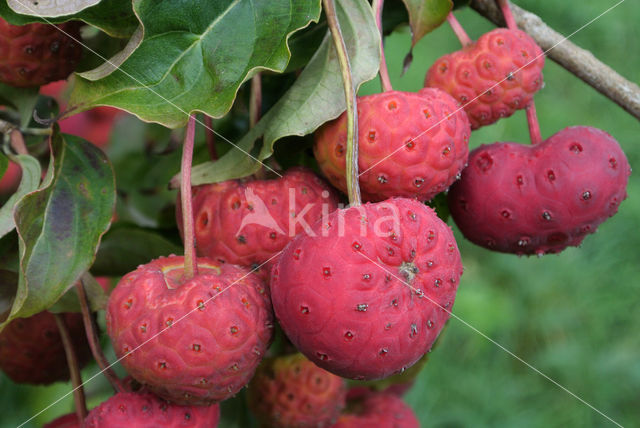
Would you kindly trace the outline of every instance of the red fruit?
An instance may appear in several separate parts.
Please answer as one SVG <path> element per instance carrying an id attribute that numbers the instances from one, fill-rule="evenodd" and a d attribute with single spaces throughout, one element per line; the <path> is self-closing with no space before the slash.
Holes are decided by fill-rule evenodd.
<path id="1" fill-rule="evenodd" d="M 286 248 L 272 271 L 271 284 L 274 309 L 284 331 L 295 346 L 317 365 L 340 376 L 362 380 L 382 378 L 403 371 L 417 361 L 429 350 L 449 316 L 462 270 L 460 255 L 450 228 L 438 218 L 433 210 L 414 200 L 396 198 L 383 202 L 334 211 L 324 223 L 314 225 L 313 235 L 299 234 Z"/>
<path id="2" fill-rule="evenodd" d="M 0 367 L 15 383 L 44 384 L 69 380 L 69 371 L 63 344 L 53 315 L 48 312 L 42 312 L 27 318 L 18 318 L 10 322 L 0 333 Z M 80 313 L 64 313 L 63 318 L 71 336 L 80 366 L 85 364 L 91 359 L 91 352 L 87 342 L 82 317 Z"/>
<path id="3" fill-rule="evenodd" d="M 127 392 L 118 393 L 92 410 L 85 420 L 84 428 L 117 428 L 121 427 L 134 428 L 158 427 L 167 428 L 189 427 L 198 428 L 216 428 L 220 418 L 220 409 L 218 404 L 206 406 L 182 406 L 169 403 L 150 393 L 140 393 Z"/>
<path id="4" fill-rule="evenodd" d="M 429 69 L 425 78 L 425 86 L 439 88 L 451 95 L 463 106 L 470 120 L 472 129 L 491 124 L 503 117 L 511 116 L 517 109 L 522 109 L 533 99 L 533 95 L 543 86 L 542 70 L 544 66 L 544 53 L 531 37 L 523 31 L 498 28 L 483 35 L 475 42 L 458 51 L 446 55 L 437 60 Z"/>
<path id="5" fill-rule="evenodd" d="M 469 123 L 464 112 L 458 110 L 455 100 L 443 92 L 435 89 L 424 89 L 417 93 L 393 91 L 358 97 L 358 160 L 360 175 L 359 181 L 363 200 L 378 201 L 397 196 L 427 200 L 448 188 L 456 179 L 467 161 L 470 130 Z M 322 172 L 334 186 L 346 192 L 345 170 L 346 166 L 347 121 L 346 112 L 337 119 L 322 126 L 315 134 L 314 153 Z"/>
<path id="6" fill-rule="evenodd" d="M 59 123 L 61 132 L 81 137 L 99 147 L 106 147 L 109 141 L 113 125 L 117 117 L 123 112 L 113 107 L 101 106 L 74 115 L 60 121 Z"/>
<path id="7" fill-rule="evenodd" d="M 193 204 L 196 244 L 198 254 L 223 263 L 230 263 L 254 268 L 268 261 L 268 265 L 260 272 L 269 272 L 271 266 L 275 261 L 274 256 L 297 234 L 307 229 L 323 216 L 336 209 L 338 205 L 337 195 L 331 188 L 313 173 L 303 168 L 295 168 L 286 172 L 282 178 L 270 180 L 235 180 L 193 187 Z M 182 215 L 180 202 L 177 206 L 177 223 L 182 234 Z"/>
<path id="8" fill-rule="evenodd" d="M 20 165 L 14 162 L 9 161 L 8 168 L 0 178 L 0 195 L 11 195 L 17 190 L 21 180 L 22 175 L 22 171 Z"/>
<path id="9" fill-rule="evenodd" d="M 76 413 L 71 413 L 61 416 L 50 422 L 44 425 L 43 428 L 82 428 L 77 416 Z"/>
<path id="10" fill-rule="evenodd" d="M 412 409 L 398 397 L 392 394 L 376 393 L 371 393 L 357 400 L 353 404 L 350 400 L 349 405 L 354 412 L 343 414 L 332 428 L 358 428 L 365 427 L 388 428 L 419 428 L 420 425 Z"/>
<path id="11" fill-rule="evenodd" d="M 216 266 L 211 260 L 198 259 L 198 275 L 189 280 L 183 279 L 184 256 L 171 256 L 157 259 L 124 276 L 110 295 L 106 314 L 107 330 L 118 357 L 124 357 L 122 364 L 131 376 L 161 397 L 179 404 L 207 404 L 227 399 L 247 384 L 271 341 L 273 327 L 269 297 L 261 280 L 244 269 L 233 265 Z"/>
<path id="12" fill-rule="evenodd" d="M 598 225 L 617 212 L 618 206 L 626 197 L 626 187 L 630 170 L 628 161 L 616 140 L 604 131 L 589 127 L 572 127 L 562 130 L 540 144 L 529 146 L 508 142 L 481 146 L 471 153 L 469 167 L 463 171 L 463 177 L 449 192 L 449 204 L 452 216 L 465 237 L 478 245 L 497 251 L 520 254 L 539 254 L 560 252 L 568 246 L 578 246 L 587 234 L 595 232 Z"/>
<path id="13" fill-rule="evenodd" d="M 345 404 L 346 386 L 345 380 L 320 368 L 307 359 L 301 354 L 294 354 L 265 360 L 259 367 L 248 388 L 248 400 L 249 406 L 261 422 L 261 426 L 268 427 L 290 428 L 301 427 L 326 427 L 331 425 L 337 418 Z"/>
<path id="14" fill-rule="evenodd" d="M 39 86 L 54 81 L 64 79 L 75 70 L 82 54 L 82 48 L 75 40 L 80 40 L 80 23 L 71 22 L 55 25 L 36 23 L 19 26 L 12 25 L 0 18 L 0 81 L 9 85 L 19 87 Z"/>

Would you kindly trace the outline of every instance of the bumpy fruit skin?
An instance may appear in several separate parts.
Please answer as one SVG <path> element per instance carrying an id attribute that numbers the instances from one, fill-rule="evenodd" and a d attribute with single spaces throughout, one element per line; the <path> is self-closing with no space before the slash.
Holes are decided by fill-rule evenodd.
<path id="1" fill-rule="evenodd" d="M 346 383 L 343 379 L 328 372 L 315 365 L 301 354 L 294 354 L 265 360 L 259 367 L 248 388 L 248 401 L 250 409 L 254 412 L 264 427 L 292 428 L 305 427 L 327 427 L 334 423 L 345 405 L 346 389 Z"/>
<path id="2" fill-rule="evenodd" d="M 221 401 L 233 395 L 248 383 L 271 341 L 273 329 L 273 318 L 266 288 L 260 279 L 243 268 L 226 264 L 218 267 L 209 259 L 198 259 L 199 273 L 190 280 L 183 281 L 184 256 L 171 256 L 157 259 L 124 276 L 110 295 L 106 314 L 107 330 L 118 357 L 124 357 L 122 364 L 131 376 L 161 397 L 178 404 L 206 404 Z"/>
<path id="3" fill-rule="evenodd" d="M 357 398 L 354 403 L 348 403 L 355 410 L 351 413 L 344 413 L 331 428 L 358 428 L 365 427 L 388 428 L 419 428 L 420 424 L 412 409 L 397 396 L 392 394 L 376 393 L 372 393 Z"/>
<path id="4" fill-rule="evenodd" d="M 303 168 L 294 168 L 287 171 L 282 178 L 267 180 L 253 180 L 247 181 L 235 180 L 193 187 L 193 210 L 197 251 L 199 255 L 224 263 L 229 263 L 254 268 L 268 262 L 260 271 L 266 278 L 272 265 L 275 261 L 274 257 L 294 236 L 312 225 L 322 217 L 338 207 L 338 198 L 335 191 L 312 172 Z M 177 203 L 177 223 L 182 233 L 182 219 L 181 204 Z M 256 223 L 242 223 L 253 219 Z"/>
<path id="5" fill-rule="evenodd" d="M 0 367 L 15 383 L 48 384 L 59 381 L 67 381 L 70 376 L 63 344 L 53 315 L 48 312 L 42 312 L 27 318 L 18 318 L 9 323 L 0 334 Z M 77 313 L 64 313 L 63 318 L 72 339 L 78 360 L 81 366 L 87 363 L 91 357 L 91 352 L 87 341 L 81 314 Z"/>
<path id="6" fill-rule="evenodd" d="M 80 40 L 79 23 L 71 22 L 55 25 L 35 23 L 19 26 L 12 25 L 0 18 L 0 81 L 11 86 L 22 87 L 39 86 L 54 81 L 64 79 L 77 67 L 82 54 L 82 47 L 70 37 Z"/>
<path id="7" fill-rule="evenodd" d="M 366 201 L 380 201 L 393 196 L 415 198 L 424 201 L 447 189 L 456 179 L 467 161 L 470 130 L 468 119 L 463 111 L 458 111 L 455 100 L 443 92 L 436 89 L 424 89 L 417 93 L 394 91 L 358 97 L 358 159 L 362 197 Z M 323 173 L 333 185 L 345 193 L 347 189 L 345 176 L 346 160 L 347 123 L 346 112 L 338 118 L 324 125 L 315 132 L 314 154 Z"/>
<path id="8" fill-rule="evenodd" d="M 431 66 L 426 75 L 425 86 L 439 88 L 451 95 L 463 106 L 470 120 L 472 129 L 491 124 L 503 117 L 511 116 L 516 110 L 524 108 L 532 99 L 534 95 L 543 85 L 542 70 L 544 66 L 544 56 L 542 50 L 529 35 L 522 31 L 498 28 L 482 35 L 477 41 L 460 50 L 444 56 L 439 59 Z"/>
<path id="9" fill-rule="evenodd" d="M 437 217 L 432 209 L 414 200 L 395 198 L 384 202 L 364 205 L 336 211 L 328 217 L 328 222 L 316 225 L 313 230 L 315 236 L 299 234 L 286 248 L 272 271 L 271 284 L 274 309 L 284 331 L 295 346 L 317 365 L 340 376 L 361 380 L 379 379 L 401 372 L 415 363 L 429 350 L 449 316 L 462 270 L 460 255 L 451 229 Z"/>
<path id="10" fill-rule="evenodd" d="M 92 410 L 85 420 L 84 428 L 117 428 L 121 427 L 142 428 L 152 427 L 173 428 L 185 427 L 200 428 L 216 428 L 220 418 L 220 409 L 218 404 L 206 406 L 182 406 L 169 403 L 150 393 L 140 393 L 127 392 L 118 393 Z"/>
<path id="11" fill-rule="evenodd" d="M 560 252 L 568 246 L 578 246 L 587 234 L 595 232 L 599 224 L 617 212 L 619 204 L 626 198 L 626 186 L 631 170 L 627 159 L 617 141 L 603 130 L 581 126 L 565 128 L 540 144 L 530 146 L 507 142 L 481 146 L 471 153 L 469 167 L 464 170 L 462 179 L 449 192 L 449 204 L 452 216 L 465 237 L 476 244 L 495 251 L 528 255 Z"/>
<path id="12" fill-rule="evenodd" d="M 61 416 L 50 422 L 44 425 L 43 424 L 43 428 L 82 428 L 77 415 L 74 413 L 71 413 Z"/>

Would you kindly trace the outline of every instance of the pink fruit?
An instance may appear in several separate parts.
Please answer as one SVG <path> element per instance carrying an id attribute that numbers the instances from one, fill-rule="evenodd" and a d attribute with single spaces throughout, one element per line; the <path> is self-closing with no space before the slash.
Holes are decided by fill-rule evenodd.
<path id="1" fill-rule="evenodd" d="M 106 316 L 107 330 L 118 357 L 124 357 L 122 364 L 132 377 L 163 398 L 179 404 L 207 404 L 224 400 L 235 394 L 248 383 L 271 341 L 273 326 L 268 294 L 262 281 L 255 275 L 240 267 L 226 264 L 219 266 L 204 258 L 198 260 L 199 274 L 189 280 L 184 280 L 184 259 L 181 255 L 157 259 L 124 276 L 110 295 Z"/>
<path id="2" fill-rule="evenodd" d="M 127 392 L 118 393 L 92 410 L 85 420 L 84 428 L 145 428 L 150 427 L 175 428 L 182 427 L 205 428 L 216 428 L 220 418 L 220 409 L 218 404 L 206 406 L 182 406 L 169 403 L 150 393 L 140 393 Z"/>
<path id="3" fill-rule="evenodd" d="M 71 413 L 61 416 L 50 422 L 44 425 L 43 428 L 82 428 L 77 416 L 76 413 Z"/>
<path id="4" fill-rule="evenodd" d="M 376 393 L 371 393 L 355 400 L 355 402 L 349 402 L 349 407 L 356 410 L 355 411 L 341 415 L 337 422 L 332 428 L 356 428 L 365 427 L 388 428 L 419 428 L 420 425 L 412 409 L 398 397 L 392 394 Z"/>
<path id="5" fill-rule="evenodd" d="M 425 78 L 425 86 L 438 88 L 453 96 L 468 114 L 472 129 L 491 124 L 503 117 L 511 116 L 517 109 L 522 109 L 533 99 L 533 95 L 543 86 L 542 70 L 544 66 L 544 56 L 542 51 L 532 38 L 523 31 L 498 28 L 483 35 L 475 42 L 458 51 L 446 55 L 437 60 L 429 69 Z"/>
<path id="6" fill-rule="evenodd" d="M 261 426 L 266 427 L 292 428 L 297 427 L 326 427 L 331 425 L 337 418 L 345 403 L 346 387 L 345 380 L 318 367 L 301 354 L 294 354 L 265 360 L 259 367 L 248 388 L 248 398 L 249 406 L 261 422 Z"/>
<path id="7" fill-rule="evenodd" d="M 465 237 L 478 245 L 497 251 L 521 254 L 539 254 L 560 252 L 568 246 L 578 246 L 587 234 L 595 232 L 599 224 L 617 212 L 619 204 L 626 198 L 626 189 L 630 168 L 626 157 L 616 140 L 604 131 L 590 127 L 568 127 L 538 145 L 529 146 L 507 142 L 481 146 L 471 153 L 469 167 L 463 171 L 463 177 L 449 192 L 449 204 L 452 216 Z"/>
<path id="8" fill-rule="evenodd" d="M 295 168 L 286 172 L 282 178 L 267 180 L 251 180 L 247 181 L 235 180 L 193 187 L 193 204 L 196 242 L 198 254 L 223 263 L 230 263 L 254 268 L 268 261 L 267 266 L 259 270 L 267 276 L 275 257 L 294 236 L 312 225 L 338 206 L 337 195 L 327 184 L 310 171 L 302 168 Z M 177 224 L 182 232 L 182 216 L 180 203 L 177 203 Z"/>
<path id="9" fill-rule="evenodd" d="M 10 322 L 0 333 L 0 367 L 15 383 L 48 384 L 59 381 L 65 381 L 69 379 L 69 371 L 63 344 L 53 315 L 48 312 L 42 312 L 27 318 L 18 318 Z M 91 352 L 87 342 L 82 317 L 80 313 L 64 313 L 63 318 L 66 326 L 69 330 L 80 365 L 84 366 L 91 358 Z"/>
<path id="10" fill-rule="evenodd" d="M 424 201 L 447 189 L 455 180 L 467 161 L 470 130 L 469 123 L 464 112 L 458 110 L 455 100 L 445 93 L 436 89 L 424 89 L 417 93 L 391 91 L 358 98 L 358 138 L 360 185 L 364 201 L 380 201 L 391 197 L 400 196 Z M 345 176 L 347 127 L 346 112 L 337 119 L 322 126 L 315 134 L 314 153 L 322 172 L 334 186 L 346 193 L 346 181 Z"/>
<path id="11" fill-rule="evenodd" d="M 271 284 L 274 309 L 284 331 L 295 346 L 317 365 L 340 376 L 362 380 L 382 378 L 403 371 L 422 357 L 431 347 L 449 316 L 462 270 L 459 251 L 450 228 L 438 218 L 433 210 L 414 200 L 395 198 L 381 203 L 369 204 L 336 211 L 329 215 L 328 221 L 314 226 L 313 235 L 299 234 L 286 248 L 272 271 Z"/>

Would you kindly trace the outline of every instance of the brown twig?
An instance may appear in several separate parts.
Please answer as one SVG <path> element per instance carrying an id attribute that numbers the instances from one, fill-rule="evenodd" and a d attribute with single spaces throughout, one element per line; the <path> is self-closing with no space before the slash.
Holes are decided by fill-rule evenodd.
<path id="1" fill-rule="evenodd" d="M 99 339 L 95 322 L 90 310 L 89 303 L 84 287 L 83 279 L 76 283 L 77 294 L 78 293 L 85 331 L 90 348 L 95 359 L 102 372 L 116 392 L 122 392 L 125 390 L 121 381 L 112 369 L 110 364 L 104 355 L 100 346 Z"/>
<path id="2" fill-rule="evenodd" d="M 87 413 L 86 403 L 78 361 L 74 346 L 67 328 L 64 322 L 62 315 L 58 314 L 53 314 L 63 343 L 69 369 L 73 390 L 73 394 L 75 406 L 75 411 L 81 425 L 86 417 Z"/>
<path id="3" fill-rule="evenodd" d="M 548 57 L 616 103 L 635 118 L 640 119 L 640 87 L 636 84 L 627 80 L 610 67 L 600 61 L 590 52 L 577 46 L 544 23 L 540 17 L 511 3 L 512 13 L 519 28 L 531 35 L 546 53 Z M 495 0 L 471 0 L 471 7 L 483 16 L 498 25 L 505 24 L 500 8 L 496 5 Z"/>

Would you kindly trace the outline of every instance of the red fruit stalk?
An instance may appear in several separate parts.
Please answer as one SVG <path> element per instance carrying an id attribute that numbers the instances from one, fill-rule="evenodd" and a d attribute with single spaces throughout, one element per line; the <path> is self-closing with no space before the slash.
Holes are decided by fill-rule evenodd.
<path id="1" fill-rule="evenodd" d="M 348 403 L 355 411 L 344 413 L 331 428 L 355 428 L 366 427 L 389 428 L 419 428 L 420 424 L 412 409 L 394 394 L 372 393 Z"/>
<path id="2" fill-rule="evenodd" d="M 235 394 L 249 381 L 272 340 L 273 321 L 267 290 L 260 279 L 243 268 L 228 264 L 217 266 L 208 259 L 198 258 L 198 274 L 189 279 L 185 278 L 183 257 L 171 256 L 154 260 L 123 277 L 110 296 L 106 313 L 107 329 L 116 353 L 125 369 L 138 381 L 163 398 L 179 404 L 206 404 L 224 400 Z"/>
<path id="3" fill-rule="evenodd" d="M 531 146 L 508 142 L 480 146 L 471 153 L 468 167 L 463 172 L 463 178 L 449 191 L 449 206 L 454 220 L 467 239 L 479 245 L 496 251 L 528 255 L 560 252 L 567 247 L 580 245 L 585 236 L 596 231 L 598 225 L 617 212 L 619 205 L 626 197 L 626 187 L 630 171 L 628 160 L 616 140 L 604 131 L 595 128 L 579 126 L 566 128 L 541 143 Z"/>
<path id="4" fill-rule="evenodd" d="M 359 135 L 359 148 L 358 167 L 360 171 L 359 183 L 364 201 L 379 201 L 390 197 L 399 196 L 425 201 L 445 190 L 455 181 L 467 160 L 470 129 L 466 114 L 458 108 L 454 99 L 440 90 L 427 88 L 417 93 L 394 91 L 358 97 Z M 347 138 L 346 127 L 347 118 L 344 114 L 337 119 L 322 126 L 315 134 L 314 152 L 320 168 L 332 184 L 343 191 L 347 188 L 345 174 Z"/>
<path id="5" fill-rule="evenodd" d="M 530 36 L 520 30 L 499 28 L 482 35 L 477 41 L 439 59 L 430 67 L 425 78 L 425 86 L 438 88 L 453 96 L 467 113 L 473 129 L 491 124 L 503 117 L 509 117 L 518 109 L 522 109 L 532 100 L 533 96 L 543 85 L 542 71 L 544 64 L 544 53 Z"/>
<path id="6" fill-rule="evenodd" d="M 334 190 L 310 171 L 302 168 L 294 168 L 287 171 L 281 178 L 270 180 L 235 180 L 193 187 L 193 215 L 195 226 L 196 248 L 198 255 L 207 257 L 220 262 L 242 265 L 254 269 L 266 264 L 259 272 L 268 274 L 271 266 L 275 262 L 274 258 L 295 235 L 304 231 L 338 206 L 338 197 Z M 178 205 L 177 214 L 177 223 L 182 233 L 182 211 Z"/>
<path id="7" fill-rule="evenodd" d="M 272 301 L 276 315 L 284 331 L 293 344 L 315 364 L 337 375 L 360 380 L 378 379 L 403 371 L 422 357 L 431 347 L 449 316 L 462 270 L 459 252 L 450 228 L 438 218 L 433 210 L 414 200 L 398 198 L 381 203 L 367 204 L 331 213 L 326 222 L 314 226 L 312 234 L 299 234 L 285 249 L 273 270 L 271 279 Z"/>
<path id="8" fill-rule="evenodd" d="M 181 427 L 204 428 L 216 428 L 220 418 L 220 409 L 218 404 L 206 406 L 181 406 L 169 403 L 149 393 L 129 393 L 118 393 L 92 410 L 85 421 L 84 428 L 103 428 L 126 427 L 135 428 L 152 427 L 175 428 Z"/>
<path id="9" fill-rule="evenodd" d="M 55 25 L 35 23 L 19 26 L 12 25 L 0 18 L 0 81 L 9 85 L 19 87 L 39 86 L 54 81 L 64 79 L 77 67 L 83 50 L 79 44 L 80 36 L 79 30 L 81 23 L 71 22 Z"/>
<path id="10" fill-rule="evenodd" d="M 64 348 L 53 314 L 46 312 L 42 312 L 27 318 L 18 318 L 9 323 L 0 333 L 0 367 L 15 383 L 46 384 L 69 380 L 69 373 Z M 91 352 L 86 340 L 82 318 L 80 314 L 74 313 L 67 313 L 62 315 L 71 337 L 81 367 L 91 358 Z"/>
<path id="11" fill-rule="evenodd" d="M 381 45 L 380 47 L 381 51 L 380 68 L 379 73 L 381 81 L 382 89 L 385 92 L 393 90 L 390 80 L 385 56 L 384 47 L 384 35 L 382 25 L 382 15 L 384 0 L 373 0 L 372 5 L 376 18 L 376 23 L 380 33 L 381 41 Z"/>
<path id="12" fill-rule="evenodd" d="M 303 427 L 326 427 L 334 423 L 345 404 L 346 388 L 345 380 L 320 368 L 300 354 L 294 354 L 265 360 L 258 369 L 248 388 L 248 405 L 261 422 L 261 426 L 286 428 Z"/>
<path id="13" fill-rule="evenodd" d="M 473 42 L 468 35 L 453 13 L 454 12 L 450 12 L 447 16 L 447 21 L 451 27 L 463 47 L 464 47 L 473 43 Z"/>

